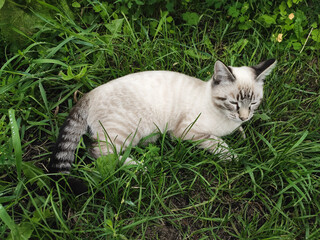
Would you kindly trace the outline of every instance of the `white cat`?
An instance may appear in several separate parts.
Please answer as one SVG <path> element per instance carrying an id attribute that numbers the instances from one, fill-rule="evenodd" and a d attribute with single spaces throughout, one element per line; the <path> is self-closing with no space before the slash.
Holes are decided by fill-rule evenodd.
<path id="1" fill-rule="evenodd" d="M 191 140 L 204 140 L 198 145 L 212 152 L 227 152 L 227 146 L 220 137 L 229 134 L 237 128 L 244 122 L 249 120 L 259 105 L 263 96 L 263 81 L 276 65 L 276 60 L 270 59 L 252 67 L 228 67 L 220 61 L 215 62 L 213 78 L 207 82 L 177 72 L 163 71 L 150 71 L 131 74 L 109 82 L 96 88 L 84 96 L 72 109 L 61 130 L 49 164 L 50 172 L 69 172 L 74 159 L 74 152 L 82 135 L 88 131 L 96 143 L 92 151 L 94 157 L 111 153 L 115 150 L 119 153 L 126 148 L 129 144 L 136 145 L 140 139 L 158 130 L 162 131 L 166 130 L 176 137 Z"/>

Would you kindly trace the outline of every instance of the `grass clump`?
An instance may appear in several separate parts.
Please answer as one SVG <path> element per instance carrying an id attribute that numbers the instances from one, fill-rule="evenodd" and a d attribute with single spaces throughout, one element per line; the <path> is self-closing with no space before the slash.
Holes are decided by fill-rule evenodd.
<path id="1" fill-rule="evenodd" d="M 232 239 L 320 239 L 319 201 L 320 141 L 319 54 L 317 42 L 309 39 L 303 49 L 296 50 L 286 43 L 270 40 L 271 31 L 260 24 L 258 17 L 250 15 L 253 21 L 248 29 L 237 29 L 239 23 L 224 16 L 229 7 L 203 9 L 199 6 L 198 18 L 187 9 L 197 3 L 184 2 L 180 9 L 158 12 L 155 18 L 145 16 L 140 6 L 133 6 L 138 15 L 131 14 L 127 2 L 109 9 L 102 2 L 80 1 L 72 6 L 75 15 L 71 18 L 59 4 L 46 5 L 54 13 L 52 17 L 33 12 L 43 26 L 32 36 L 33 42 L 16 52 L 2 48 L 0 75 L 0 113 L 0 220 L 0 239 Z M 45 166 L 50 154 L 50 146 L 56 139 L 59 128 L 77 99 L 84 93 L 110 80 L 133 72 L 158 69 L 178 71 L 207 80 L 212 76 L 214 63 L 218 58 L 230 65 L 246 65 L 255 64 L 272 56 L 278 60 L 277 70 L 265 81 L 265 100 L 252 120 L 244 125 L 246 140 L 236 132 L 225 138 L 240 158 L 237 162 L 222 162 L 218 157 L 196 147 L 196 143 L 182 142 L 163 133 L 156 143 L 130 149 L 125 154 L 131 154 L 144 164 L 129 166 L 106 166 L 105 159 L 92 160 L 85 150 L 85 140 L 80 143 L 72 176 L 83 180 L 89 186 L 89 194 L 77 196 L 57 185 L 50 186 Z M 190 12 L 179 17 L 178 12 Z"/>

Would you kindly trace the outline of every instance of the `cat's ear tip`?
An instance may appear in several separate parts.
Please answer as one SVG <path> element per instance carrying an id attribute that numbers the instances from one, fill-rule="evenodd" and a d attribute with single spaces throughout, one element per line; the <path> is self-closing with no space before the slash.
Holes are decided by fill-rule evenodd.
<path id="1" fill-rule="evenodd" d="M 214 65 L 216 66 L 214 67 L 227 67 L 227 66 L 224 62 L 219 59 L 217 59 Z"/>
<path id="2" fill-rule="evenodd" d="M 220 60 L 218 58 L 215 62 L 215 65 L 219 64 L 223 64 L 224 63 Z"/>

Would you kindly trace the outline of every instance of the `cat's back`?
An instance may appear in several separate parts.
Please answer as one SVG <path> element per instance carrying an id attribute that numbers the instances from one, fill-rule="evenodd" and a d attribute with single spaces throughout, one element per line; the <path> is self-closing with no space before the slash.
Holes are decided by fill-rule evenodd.
<path id="1" fill-rule="evenodd" d="M 205 82 L 196 78 L 181 73 L 170 71 L 145 71 L 143 72 L 133 73 L 110 81 L 98 87 L 90 92 L 91 97 L 116 96 L 120 98 L 134 98 L 135 96 L 139 98 L 143 98 L 150 101 L 156 98 L 169 97 L 174 94 L 174 95 L 179 94 L 180 91 L 188 92 L 189 91 L 196 91 L 196 89 L 204 88 Z"/>
<path id="2" fill-rule="evenodd" d="M 186 84 L 200 84 L 203 82 L 196 78 L 187 75 L 182 73 L 171 71 L 158 70 L 156 71 L 146 71 L 129 74 L 119 78 L 112 80 L 107 83 L 100 86 L 99 88 L 104 88 L 104 89 L 108 88 L 117 87 L 128 87 L 137 85 L 142 86 L 148 86 L 152 87 L 156 85 L 168 85 L 166 84 L 174 85 L 183 83 Z"/>

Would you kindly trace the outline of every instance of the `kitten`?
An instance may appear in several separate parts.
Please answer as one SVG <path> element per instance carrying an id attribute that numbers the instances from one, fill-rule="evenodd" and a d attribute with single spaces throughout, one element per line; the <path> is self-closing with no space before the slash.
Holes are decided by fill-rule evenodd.
<path id="1" fill-rule="evenodd" d="M 123 150 L 131 144 L 136 146 L 140 139 L 154 132 L 167 130 L 172 135 L 188 140 L 202 140 L 198 147 L 205 148 L 214 153 L 226 153 L 227 158 L 230 157 L 226 143 L 220 137 L 230 134 L 244 122 L 252 118 L 254 111 L 258 108 L 263 96 L 263 81 L 276 65 L 276 60 L 271 59 L 251 67 L 228 67 L 218 60 L 215 64 L 213 77 L 207 82 L 180 73 L 167 71 L 149 71 L 131 74 L 109 82 L 94 89 L 88 93 L 74 106 L 62 127 L 52 155 L 49 167 L 50 172 L 56 172 L 69 173 L 74 159 L 74 153 L 82 135 L 88 132 L 96 142 L 92 150 L 92 155 L 96 157 Z"/>

